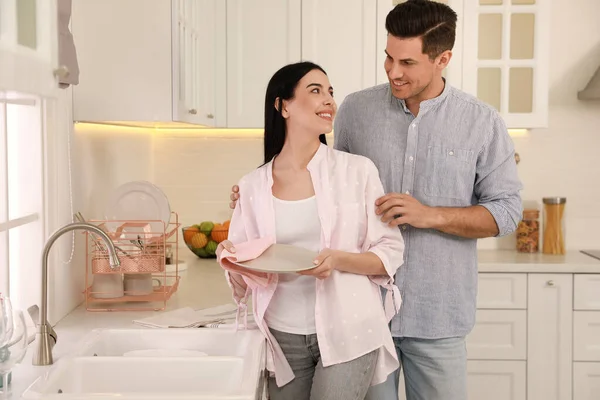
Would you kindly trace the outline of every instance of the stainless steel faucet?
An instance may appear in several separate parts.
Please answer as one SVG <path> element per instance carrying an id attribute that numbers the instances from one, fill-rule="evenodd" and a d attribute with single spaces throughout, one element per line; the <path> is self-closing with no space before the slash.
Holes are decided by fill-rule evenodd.
<path id="1" fill-rule="evenodd" d="M 119 267 L 120 265 L 113 242 L 105 232 L 99 228 L 89 223 L 76 222 L 64 226 L 60 228 L 49 237 L 44 247 L 42 255 L 42 288 L 41 311 L 38 328 L 36 336 L 36 347 L 33 356 L 33 365 L 43 366 L 53 364 L 52 350 L 57 341 L 57 335 L 47 320 L 47 305 L 48 256 L 51 248 L 54 243 L 61 235 L 74 230 L 86 230 L 96 234 L 106 243 L 109 255 L 109 262 L 112 269 Z"/>

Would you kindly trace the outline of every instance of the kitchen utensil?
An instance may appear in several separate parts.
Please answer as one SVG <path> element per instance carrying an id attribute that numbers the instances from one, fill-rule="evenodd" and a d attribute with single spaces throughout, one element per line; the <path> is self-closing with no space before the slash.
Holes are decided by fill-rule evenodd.
<path id="1" fill-rule="evenodd" d="M 108 253 L 106 248 L 102 247 L 102 246 L 98 241 L 94 240 L 93 241 L 96 248 L 98 252 Z M 74 219 L 75 219 L 80 222 L 85 223 L 86 221 L 85 219 L 80 212 L 78 212 L 74 214 Z M 132 258 L 132 256 L 128 253 L 119 247 L 115 245 L 115 249 L 127 257 Z M 106 232 L 102 225 L 98 227 Z"/>

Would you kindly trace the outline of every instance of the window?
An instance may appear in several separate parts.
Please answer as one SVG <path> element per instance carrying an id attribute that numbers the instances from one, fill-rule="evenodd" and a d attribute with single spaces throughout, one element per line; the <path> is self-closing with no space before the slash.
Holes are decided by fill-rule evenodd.
<path id="1" fill-rule="evenodd" d="M 41 281 L 40 257 L 44 239 L 44 163 L 43 118 L 44 103 L 38 97 L 13 95 L 0 101 L 0 291 L 9 294 L 15 306 L 24 309 L 33 304 L 39 304 Z"/>

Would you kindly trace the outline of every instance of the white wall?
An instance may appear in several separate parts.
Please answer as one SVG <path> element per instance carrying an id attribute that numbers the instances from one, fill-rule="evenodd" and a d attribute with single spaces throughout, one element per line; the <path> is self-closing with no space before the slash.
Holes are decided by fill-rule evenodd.
<path id="1" fill-rule="evenodd" d="M 48 162 L 47 179 L 48 207 L 46 211 L 47 215 L 47 235 L 51 234 L 60 227 L 72 222 L 72 214 L 76 209 L 77 186 L 70 178 L 70 170 L 76 171 L 78 164 L 73 157 L 69 166 L 70 155 L 69 146 L 73 147 L 73 131 L 71 107 L 72 101 L 72 92 L 70 88 L 60 91 L 57 100 L 48 104 L 47 137 Z M 82 283 L 84 274 L 83 264 L 84 256 L 76 242 L 81 242 L 81 236 L 79 232 L 64 234 L 55 242 L 49 255 L 48 292 L 48 319 L 53 325 L 81 302 Z M 39 250 L 41 259 L 41 246 Z"/>

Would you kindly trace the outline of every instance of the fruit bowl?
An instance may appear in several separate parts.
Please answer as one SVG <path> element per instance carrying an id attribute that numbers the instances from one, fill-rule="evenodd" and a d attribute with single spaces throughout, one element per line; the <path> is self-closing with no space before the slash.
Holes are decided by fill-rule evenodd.
<path id="1" fill-rule="evenodd" d="M 209 221 L 205 221 L 199 224 L 183 227 L 182 230 L 184 241 L 189 249 L 196 255 L 201 258 L 216 258 L 216 250 L 219 243 L 227 239 L 230 221 L 229 220 L 222 223 L 217 223 Z"/>

